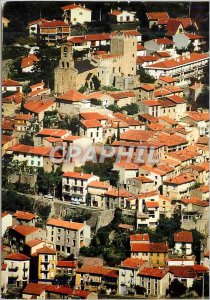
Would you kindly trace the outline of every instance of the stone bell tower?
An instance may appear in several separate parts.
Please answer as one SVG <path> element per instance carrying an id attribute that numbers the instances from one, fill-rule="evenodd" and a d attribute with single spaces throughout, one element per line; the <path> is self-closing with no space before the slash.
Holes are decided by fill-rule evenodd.
<path id="1" fill-rule="evenodd" d="M 54 83 L 55 95 L 60 95 L 67 92 L 72 89 L 76 89 L 76 79 L 78 71 L 74 68 L 73 52 L 72 47 L 72 43 L 69 42 L 64 45 L 61 46 L 61 59 L 60 59 L 58 67 L 55 68 L 54 73 Z"/>

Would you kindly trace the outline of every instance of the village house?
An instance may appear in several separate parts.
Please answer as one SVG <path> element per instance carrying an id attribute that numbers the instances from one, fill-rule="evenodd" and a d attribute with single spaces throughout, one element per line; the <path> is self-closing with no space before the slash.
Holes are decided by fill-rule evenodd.
<path id="1" fill-rule="evenodd" d="M 8 269 L 8 284 L 12 284 L 16 286 L 17 287 L 21 287 L 25 285 L 29 280 L 30 259 L 29 257 L 23 254 L 19 253 L 10 253 L 12 254 L 8 254 L 4 260 L 4 261 L 7 265 Z"/>
<path id="2" fill-rule="evenodd" d="M 37 220 L 38 216 L 35 214 L 23 211 L 16 211 L 12 216 L 12 221 L 13 225 L 19 224 L 21 225 L 34 226 L 35 228 L 35 224 Z"/>
<path id="3" fill-rule="evenodd" d="M 51 91 L 50 90 L 49 88 L 45 88 L 45 83 L 42 81 L 38 83 L 30 86 L 31 92 L 27 94 L 27 98 L 29 97 L 31 98 L 39 96 L 49 95 Z"/>
<path id="4" fill-rule="evenodd" d="M 59 20 L 52 20 L 54 21 L 49 21 L 42 23 L 39 25 L 40 31 L 40 36 L 45 39 L 48 45 L 52 45 L 52 46 L 56 45 L 56 43 L 60 42 L 66 38 L 70 35 L 70 26 L 66 22 Z"/>
<path id="5" fill-rule="evenodd" d="M 142 68 L 144 68 L 144 67 L 152 64 L 158 61 L 159 59 L 160 58 L 156 55 L 146 55 L 144 56 L 138 56 L 136 62 L 136 69 L 139 70 Z"/>
<path id="6" fill-rule="evenodd" d="M 152 84 L 141 84 L 139 88 L 139 100 L 143 101 L 142 100 L 152 99 L 154 94 L 155 86 Z"/>
<path id="7" fill-rule="evenodd" d="M 192 255 L 192 247 L 193 239 L 192 232 L 182 231 L 180 232 L 178 232 L 174 233 L 173 240 L 174 238 L 174 253 L 176 254 L 185 256 L 186 255 Z"/>
<path id="8" fill-rule="evenodd" d="M 192 101 L 197 101 L 197 99 L 200 94 L 201 93 L 204 86 L 201 82 L 199 82 L 194 84 L 190 86 L 189 87 L 189 96 L 191 100 L 192 98 Z"/>
<path id="9" fill-rule="evenodd" d="M 165 259 L 167 258 L 168 248 L 168 247 L 165 242 L 160 242 L 162 243 L 147 243 L 149 244 L 143 243 L 135 243 L 131 244 L 131 257 L 133 258 L 137 258 L 149 261 L 153 267 L 161 267 L 165 266 Z"/>
<path id="10" fill-rule="evenodd" d="M 165 28 L 166 30 L 166 37 L 173 38 L 175 35 L 185 32 L 184 28 L 182 24 L 179 20 L 175 19 L 170 19 L 167 23 Z"/>
<path id="11" fill-rule="evenodd" d="M 44 247 L 37 249 L 35 253 L 33 253 L 32 257 L 34 261 L 33 264 L 33 268 L 36 269 L 38 282 L 42 282 L 47 283 L 52 282 L 54 279 L 56 274 L 57 254 L 55 250 L 46 246 L 42 246 Z"/>
<path id="12" fill-rule="evenodd" d="M 159 195 L 159 209 L 160 217 L 163 216 L 167 216 L 165 217 L 171 218 L 173 212 L 172 209 L 173 205 L 172 207 L 172 200 L 168 197 L 161 195 Z"/>
<path id="13" fill-rule="evenodd" d="M 131 178 L 127 179 L 126 185 L 126 189 L 132 193 L 135 194 L 144 193 L 153 190 L 155 185 L 154 186 L 154 181 L 148 178 L 149 177 L 141 176 L 137 176 L 139 177 Z"/>
<path id="14" fill-rule="evenodd" d="M 33 298 L 41 300 L 44 300 L 45 298 L 45 289 L 46 285 L 45 284 L 35 283 L 28 283 L 24 289 L 23 288 L 22 294 L 22 298 L 25 299 L 29 299 Z"/>
<path id="15" fill-rule="evenodd" d="M 149 298 L 150 297 L 159 297 L 157 298 L 165 297 L 166 293 L 167 288 L 168 290 L 169 278 L 170 274 L 167 269 L 153 268 L 146 267 L 139 271 L 138 275 L 140 278 L 140 286 L 146 289 L 145 294 L 147 294 Z"/>
<path id="16" fill-rule="evenodd" d="M 125 161 L 121 161 L 119 162 L 115 162 L 113 168 L 113 170 L 115 170 L 119 172 L 119 183 L 123 185 L 125 188 L 126 183 L 129 178 L 133 178 L 138 176 L 139 172 L 139 168 L 137 164 L 130 163 Z"/>
<path id="17" fill-rule="evenodd" d="M 127 104 L 131 104 L 137 102 L 136 95 L 133 91 L 123 91 L 121 92 L 109 92 L 108 95 L 113 98 L 114 98 L 114 104 L 120 107 L 125 106 Z"/>
<path id="18" fill-rule="evenodd" d="M 32 100 L 24 104 L 24 108 L 25 108 L 27 112 L 34 116 L 39 124 L 42 123 L 43 120 L 45 115 L 45 112 L 51 111 L 55 111 L 56 109 L 56 102 L 52 100 L 49 100 L 45 99 L 47 100 Z"/>
<path id="19" fill-rule="evenodd" d="M 21 92 L 11 91 L 7 91 L 2 93 L 2 116 L 5 117 L 14 117 L 17 111 L 20 109 L 22 100 L 23 100 L 23 93 Z"/>
<path id="20" fill-rule="evenodd" d="M 94 143 L 98 143 L 103 142 L 103 127 L 99 121 L 95 119 L 89 120 L 80 121 L 80 136 L 83 137 L 91 138 L 93 142 Z"/>
<path id="21" fill-rule="evenodd" d="M 76 261 L 70 261 L 58 260 L 56 266 L 56 274 L 62 274 L 60 275 L 67 274 L 74 276 L 76 274 L 76 270 L 78 265 L 78 262 Z"/>
<path id="22" fill-rule="evenodd" d="M 167 85 L 174 86 L 175 86 L 176 82 L 176 79 L 170 76 L 164 76 L 160 77 L 158 82 L 159 82 L 160 85 L 164 87 L 165 86 L 169 86 Z"/>
<path id="23" fill-rule="evenodd" d="M 34 138 L 34 142 L 35 146 L 39 146 L 43 145 L 46 146 L 45 143 L 46 138 L 54 138 L 55 140 L 58 139 L 62 141 L 64 138 L 68 137 L 71 133 L 71 131 L 63 129 L 57 129 L 43 128 L 43 129 L 39 131 L 39 132 L 35 134 Z"/>
<path id="24" fill-rule="evenodd" d="M 208 234 L 208 224 L 209 220 L 208 216 L 209 212 L 209 205 L 208 201 L 204 201 L 197 197 L 190 197 L 183 199 L 183 198 L 179 201 L 181 201 L 181 228 L 184 230 L 188 230 L 195 229 L 199 231 L 200 233 L 205 234 L 203 235 Z"/>
<path id="25" fill-rule="evenodd" d="M 42 229 L 37 227 L 18 224 L 10 227 L 9 228 L 9 244 L 13 250 L 18 250 L 23 251 L 24 247 L 25 244 L 29 241 L 36 238 L 41 239 L 45 239 L 45 231 Z"/>
<path id="26" fill-rule="evenodd" d="M 69 221 L 64 221 L 60 219 L 49 219 L 46 224 L 47 237 L 47 241 L 51 243 L 55 246 L 56 250 L 62 253 L 67 256 L 67 255 L 74 254 L 76 257 L 79 253 L 80 248 L 84 246 L 88 246 L 90 242 L 90 226 L 85 223 L 80 223 Z"/>
<path id="27" fill-rule="evenodd" d="M 29 55 L 23 58 L 22 59 L 21 64 L 21 68 L 23 73 L 30 73 L 34 71 L 35 63 L 39 61 L 39 60 L 35 54 L 27 54 Z"/>
<path id="28" fill-rule="evenodd" d="M 192 52 L 194 53 L 187 54 L 184 56 L 180 56 L 175 59 L 169 59 L 146 66 L 145 69 L 149 74 L 157 79 L 158 79 L 162 76 L 169 76 L 173 77 L 177 80 L 178 84 L 189 83 L 189 78 L 194 77 L 198 79 L 202 78 L 203 74 L 203 70 L 206 65 L 207 65 L 208 61 L 208 55 L 203 53 L 196 53 Z"/>
<path id="29" fill-rule="evenodd" d="M 119 10 L 112 10 L 111 8 L 111 10 L 108 14 L 110 22 L 115 23 L 126 23 L 138 21 L 137 20 L 135 16 L 137 14 L 134 12 L 123 10 L 117 9 Z"/>
<path id="30" fill-rule="evenodd" d="M 30 36 L 35 36 L 40 34 L 40 24 L 41 26 L 44 22 L 45 23 L 49 21 L 43 18 L 41 18 L 36 20 L 35 20 L 28 23 L 29 35 Z"/>
<path id="31" fill-rule="evenodd" d="M 138 285 L 139 285 L 139 277 L 138 275 L 139 271 L 143 269 L 144 267 L 149 266 L 149 262 L 146 261 L 138 258 L 128 258 L 121 262 L 121 266 L 119 268 L 118 288 L 118 290 L 120 295 L 126 295 L 129 291 L 132 292 L 133 288 L 134 287 Z"/>
<path id="32" fill-rule="evenodd" d="M 146 48 L 142 45 L 138 43 L 137 46 L 137 56 L 145 56 L 146 54 Z"/>
<path id="33" fill-rule="evenodd" d="M 95 102 L 95 100 L 100 103 L 101 106 L 105 108 L 106 108 L 110 105 L 113 105 L 115 100 L 113 97 L 106 93 L 102 93 L 101 91 L 95 91 L 97 92 L 92 92 L 86 95 L 87 97 L 91 102 L 93 105 Z"/>
<path id="34" fill-rule="evenodd" d="M 147 12 L 146 14 L 148 22 L 149 27 L 150 29 L 155 25 L 159 27 L 158 25 L 160 25 L 168 22 L 170 18 L 167 12 Z"/>
<path id="35" fill-rule="evenodd" d="M 6 153 L 10 156 L 11 156 L 14 161 L 25 162 L 27 163 L 27 166 L 35 168 L 42 167 L 45 171 L 50 172 L 55 168 L 56 170 L 56 162 L 54 165 L 54 160 L 52 159 L 60 159 L 63 157 L 62 154 L 57 151 L 54 151 L 51 155 L 51 151 L 53 151 L 53 147 L 39 146 L 33 146 L 21 144 L 17 144 L 13 146 L 9 148 L 8 148 Z M 60 161 L 57 163 L 60 164 Z"/>
<path id="36" fill-rule="evenodd" d="M 16 138 L 14 136 L 10 136 L 5 134 L 2 134 L 1 139 L 2 137 L 1 142 L 1 147 L 2 145 L 1 151 L 2 157 L 4 156 L 8 148 L 9 148 L 17 143 Z"/>
<path id="37" fill-rule="evenodd" d="M 174 48 L 175 50 L 174 42 L 170 39 L 165 37 L 163 38 L 158 38 L 147 41 L 144 43 L 144 47 L 145 47 L 147 52 L 150 53 L 156 52 L 159 51 L 166 51 L 172 54 L 174 53 Z"/>
<path id="38" fill-rule="evenodd" d="M 189 173 L 185 173 L 187 174 L 182 174 L 172 178 L 163 182 L 163 195 L 169 196 L 171 198 L 175 200 L 179 200 L 182 199 L 182 198 L 190 195 L 190 189 L 195 185 L 196 181 L 195 176 Z"/>
<path id="39" fill-rule="evenodd" d="M 208 112 L 192 111 L 188 111 L 190 112 L 186 112 L 186 116 L 182 118 L 182 121 L 186 122 L 195 126 L 199 129 L 200 136 L 205 136 L 209 134 L 209 116 Z"/>
<path id="40" fill-rule="evenodd" d="M 59 114 L 77 115 L 82 111 L 80 110 L 85 110 L 89 108 L 90 108 L 90 101 L 87 96 L 75 90 L 69 90 L 69 91 L 60 96 L 56 98 L 56 107 L 58 111 Z"/>
<path id="41" fill-rule="evenodd" d="M 113 188 L 105 192 L 106 200 L 105 198 L 106 203 L 106 207 L 109 209 L 122 208 L 126 208 L 126 203 L 127 199 L 131 198 L 133 196 L 130 192 L 123 188 L 117 188 L 119 189 Z"/>
<path id="42" fill-rule="evenodd" d="M 63 15 L 64 21 L 70 25 L 75 25 L 79 24 L 90 23 L 92 19 L 92 12 L 90 9 L 86 8 L 85 4 L 83 5 L 78 5 L 74 3 L 74 4 L 67 5 L 60 8 L 63 10 Z"/>
<path id="43" fill-rule="evenodd" d="M 34 253 L 35 255 L 37 250 L 42 248 L 46 245 L 46 241 L 41 240 L 37 238 L 30 240 L 29 241 L 25 243 L 24 248 L 24 250 L 23 250 L 25 254 L 31 257 L 31 256 L 33 257 Z M 33 264 L 33 260 L 32 259 L 31 264 Z"/>
<path id="44" fill-rule="evenodd" d="M 16 81 L 11 79 L 6 78 L 2 80 L 2 92 L 22 92 L 22 84 Z"/>
<path id="45" fill-rule="evenodd" d="M 88 197 L 87 195 L 89 205 L 92 207 L 105 208 L 106 202 L 106 197 L 105 195 L 106 191 L 107 191 L 111 189 L 111 187 L 108 183 L 100 181 L 90 181 L 92 182 L 88 183 Z"/>
<path id="46" fill-rule="evenodd" d="M 118 274 L 116 270 L 111 269 L 101 266 L 94 266 L 90 265 L 90 266 L 87 265 L 77 269 L 76 272 L 76 288 L 79 288 L 84 289 L 90 291 L 95 291 L 95 292 L 99 290 L 103 287 L 107 289 L 111 287 L 113 289 L 117 292 L 117 288 Z"/>
<path id="47" fill-rule="evenodd" d="M 202 46 L 205 45 L 205 37 L 200 35 L 189 33 L 180 33 L 182 34 L 177 34 L 174 36 L 173 37 L 173 41 L 175 45 L 176 48 L 180 49 L 184 48 L 188 48 L 188 46 L 192 46 L 193 49 L 190 51 L 197 51 L 201 50 Z"/>
<path id="48" fill-rule="evenodd" d="M 86 205 L 87 204 L 88 185 L 90 182 L 99 180 L 99 177 L 91 174 L 87 174 L 76 172 L 67 172 L 63 174 L 62 179 L 62 187 L 63 185 L 62 192 L 63 197 L 66 201 L 68 200 L 72 202 L 73 203 Z"/>
<path id="49" fill-rule="evenodd" d="M 31 123 L 33 120 L 33 116 L 29 114 L 17 114 L 16 113 L 14 122 L 15 126 L 15 136 L 18 138 L 23 138 L 27 132 L 29 130 L 30 130 Z"/>
<path id="50" fill-rule="evenodd" d="M 10 226 L 12 226 L 12 215 L 6 212 L 2 212 L 1 215 L 1 237 L 3 237 Z"/>

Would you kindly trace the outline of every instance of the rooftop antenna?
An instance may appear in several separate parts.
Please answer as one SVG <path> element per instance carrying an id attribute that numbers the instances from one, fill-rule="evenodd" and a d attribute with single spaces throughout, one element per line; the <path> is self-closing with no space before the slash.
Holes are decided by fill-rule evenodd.
<path id="1" fill-rule="evenodd" d="M 189 2 L 189 19 L 191 15 L 191 2 Z"/>
<path id="2" fill-rule="evenodd" d="M 40 9 L 40 19 L 41 17 L 41 7 Z"/>

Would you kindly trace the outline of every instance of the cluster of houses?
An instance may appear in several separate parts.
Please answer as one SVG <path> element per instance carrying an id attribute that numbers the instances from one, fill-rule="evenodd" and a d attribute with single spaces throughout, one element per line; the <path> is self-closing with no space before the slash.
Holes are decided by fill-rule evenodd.
<path id="1" fill-rule="evenodd" d="M 78 207 L 110 211 L 119 208 L 124 212 L 133 216 L 135 225 L 121 224 L 121 230 L 130 233 L 130 251 L 127 258 L 117 267 L 109 267 L 101 258 L 79 257 L 80 249 L 90 245 L 93 232 L 90 226 L 85 223 L 66 221 L 53 214 L 47 221 L 43 229 L 37 226 L 38 215 L 27 211 L 2 212 L 2 271 L 1 290 L 5 295 L 12 286 L 23 288 L 20 295 L 24 299 L 43 299 L 64 298 L 97 299 L 99 293 L 126 295 L 142 295 L 152 297 L 164 297 L 171 282 L 176 278 L 188 288 L 192 286 L 194 280 L 208 273 L 209 267 L 208 235 L 209 195 L 209 150 L 208 146 L 209 126 L 209 113 L 204 109 L 192 110 L 192 103 L 196 101 L 204 86 L 202 80 L 208 61 L 208 54 L 202 51 L 207 38 L 199 34 L 199 27 L 195 20 L 186 17 L 180 18 L 171 18 L 167 12 L 147 12 L 148 30 L 163 30 L 164 37 L 143 41 L 141 29 L 137 28 L 138 20 L 135 12 L 117 9 L 102 17 L 112 24 L 133 24 L 135 28 L 105 33 L 101 33 L 73 36 L 72 31 L 78 23 L 85 27 L 92 22 L 92 11 L 84 5 L 70 4 L 61 8 L 63 12 L 62 20 L 47 20 L 43 18 L 29 22 L 28 27 L 30 36 L 43 36 L 50 46 L 60 45 L 61 57 L 54 71 L 54 90 L 51 90 L 43 80 L 32 85 L 28 84 L 30 91 L 24 94 L 25 83 L 8 78 L 2 79 L 2 159 L 9 158 L 14 162 L 25 163 L 29 168 L 28 181 L 21 177 L 22 182 L 35 187 L 37 172 L 38 168 L 43 168 L 45 172 L 54 172 L 60 167 L 62 171 L 62 201 Z M 117 186 L 113 186 L 109 180 L 104 181 L 96 174 L 88 174 L 81 171 L 87 161 L 83 160 L 85 150 L 94 148 L 97 156 L 104 153 L 104 148 L 107 144 L 112 150 L 116 159 L 111 170 L 119 174 Z M 134 230 L 148 227 L 155 230 L 162 215 L 171 218 L 178 208 L 181 215 L 181 231 L 174 233 L 172 248 L 166 242 L 152 243 L 148 234 L 136 234 Z M 201 250 L 201 262 L 197 262 L 192 250 L 193 240 L 191 229 L 196 229 L 206 237 Z M 22 71 L 32 76 L 34 64 L 39 60 L 34 53 L 35 49 L 31 49 L 27 57 L 23 57 L 21 65 Z M 59 128 L 56 121 L 67 118 L 77 119 L 78 130 L 74 135 L 70 129 Z M 83 149 L 79 156 L 68 157 L 68 150 L 72 147 Z M 134 105 L 138 107 L 139 112 L 128 116 L 125 107 Z M 154 79 L 153 83 L 142 82 L 141 75 L 142 70 Z M 74 59 L 74 52 L 86 50 L 86 54 L 78 59 Z M 68 285 L 61 284 L 58 279 L 68 274 Z M 100 88 L 94 89 L 94 78 L 100 82 Z M 10 26 L 4 17 L 4 27 Z M 50 119 L 51 125 L 47 126 L 46 118 Z M 101 50 L 104 46 L 109 47 L 109 51 Z M 26 136 L 32 143 L 25 143 Z M 118 112 L 110 109 L 117 106 Z"/>

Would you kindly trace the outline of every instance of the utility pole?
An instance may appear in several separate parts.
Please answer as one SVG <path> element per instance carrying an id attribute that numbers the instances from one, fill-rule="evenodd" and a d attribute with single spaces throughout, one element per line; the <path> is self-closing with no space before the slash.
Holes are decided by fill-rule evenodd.
<path id="1" fill-rule="evenodd" d="M 189 13 L 189 19 L 191 15 L 191 2 L 189 2 L 189 11 L 188 15 Z"/>
<path id="2" fill-rule="evenodd" d="M 206 273 L 203 273 L 202 284 L 202 299 L 204 299 L 205 298 L 204 293 L 204 274 Z"/>

